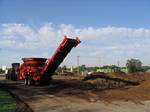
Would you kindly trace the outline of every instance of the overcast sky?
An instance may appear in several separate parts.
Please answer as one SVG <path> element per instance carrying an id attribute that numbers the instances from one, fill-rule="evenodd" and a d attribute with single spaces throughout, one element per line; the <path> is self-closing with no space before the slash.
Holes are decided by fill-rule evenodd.
<path id="1" fill-rule="evenodd" d="M 149 15 L 150 7 L 150 0 L 84 0 L 0 0 L 0 65 L 9 65 L 13 62 L 21 62 L 21 57 L 41 57 L 50 58 L 65 35 L 69 37 L 74 38 L 78 36 L 81 39 L 82 43 L 71 51 L 71 52 L 64 61 L 62 65 L 72 66 L 77 66 L 77 56 L 80 56 L 80 64 L 84 64 L 88 66 L 104 65 L 109 64 L 115 64 L 119 61 L 120 65 L 123 66 L 125 65 L 127 59 L 133 58 L 137 58 L 141 60 L 144 65 L 150 65 L 150 13 Z"/>

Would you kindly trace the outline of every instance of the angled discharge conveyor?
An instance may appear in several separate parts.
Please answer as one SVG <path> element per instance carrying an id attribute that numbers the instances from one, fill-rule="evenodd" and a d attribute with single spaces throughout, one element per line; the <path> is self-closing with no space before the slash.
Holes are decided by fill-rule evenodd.
<path id="1" fill-rule="evenodd" d="M 71 51 L 72 48 L 77 46 L 80 42 L 79 38 L 78 37 L 75 39 L 66 38 L 68 37 L 66 35 L 63 40 L 53 55 L 51 59 L 50 57 L 49 61 L 48 59 L 46 65 L 44 68 L 44 71 L 43 71 L 45 75 L 49 75 L 51 76 L 62 62 L 70 51 Z"/>

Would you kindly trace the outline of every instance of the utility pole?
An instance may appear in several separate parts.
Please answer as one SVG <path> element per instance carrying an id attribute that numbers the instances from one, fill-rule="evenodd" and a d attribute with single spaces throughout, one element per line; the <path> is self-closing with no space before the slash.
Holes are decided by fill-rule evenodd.
<path id="1" fill-rule="evenodd" d="M 77 62 L 78 74 L 79 72 L 79 60 L 80 56 L 77 56 Z"/>
<path id="2" fill-rule="evenodd" d="M 98 62 L 99 64 L 98 65 L 100 69 L 101 66 L 101 57 L 98 57 Z"/>
<path id="3" fill-rule="evenodd" d="M 118 59 L 118 61 L 117 63 L 119 68 L 120 64 L 119 60 Z"/>
<path id="4" fill-rule="evenodd" d="M 119 59 L 117 63 L 118 65 L 118 71 L 120 71 L 120 67 L 119 69 L 120 64 Z"/>

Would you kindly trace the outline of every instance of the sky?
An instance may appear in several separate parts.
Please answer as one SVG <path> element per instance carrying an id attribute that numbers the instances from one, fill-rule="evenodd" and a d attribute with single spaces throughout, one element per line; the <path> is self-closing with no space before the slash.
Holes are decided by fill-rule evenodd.
<path id="1" fill-rule="evenodd" d="M 117 65 L 119 63 L 120 66 L 125 66 L 127 59 L 135 58 L 141 60 L 144 65 L 150 65 L 150 54 L 149 50 L 150 48 L 150 16 L 149 12 L 150 10 L 150 0 L 0 0 L 0 65 L 5 65 L 9 66 L 13 62 L 22 62 L 20 58 L 27 57 L 41 57 L 50 58 L 53 54 L 65 35 L 71 38 L 79 37 L 82 42 L 75 48 L 71 51 L 64 61 L 61 66 L 65 65 L 70 66 L 77 66 L 77 56 L 80 56 L 80 65 L 84 64 L 88 66 L 100 66 L 109 64 L 113 64 Z"/>

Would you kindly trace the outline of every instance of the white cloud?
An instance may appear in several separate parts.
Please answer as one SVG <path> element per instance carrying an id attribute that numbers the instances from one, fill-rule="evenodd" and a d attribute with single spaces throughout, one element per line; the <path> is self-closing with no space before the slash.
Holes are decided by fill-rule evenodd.
<path id="1" fill-rule="evenodd" d="M 39 28 L 35 29 L 29 26 L 30 25 L 18 24 L 2 24 L 0 27 L 0 35 L 1 43 L 4 43 L 0 45 L 3 47 L 3 46 L 7 46 L 3 44 L 8 44 L 6 45 L 15 49 L 17 48 L 23 49 L 21 48 L 32 49 L 38 49 L 40 48 L 45 49 L 50 46 L 53 46 L 56 40 L 58 39 L 56 35 L 55 36 L 55 32 L 52 27 L 51 24 L 46 24 L 42 26 Z M 9 41 L 13 41 L 8 43 L 5 42 L 9 40 Z M 14 42 L 16 42 L 16 44 L 11 43 Z"/>
<path id="2" fill-rule="evenodd" d="M 129 58 L 134 57 L 140 58 L 146 62 L 146 63 L 150 63 L 150 61 L 146 61 L 150 55 L 149 51 L 150 47 L 149 42 L 150 44 L 150 29 L 140 28 L 115 27 L 107 26 L 109 27 L 76 27 L 70 24 L 68 25 L 62 24 L 57 27 L 58 28 L 54 27 L 52 23 L 48 23 L 43 25 L 36 28 L 31 27 L 30 25 L 22 24 L 1 24 L 0 27 L 0 46 L 3 50 L 3 48 L 7 48 L 7 49 L 11 48 L 11 50 L 20 49 L 35 50 L 35 51 L 40 49 L 41 51 L 48 52 L 51 47 L 53 53 L 59 43 L 63 38 L 64 35 L 69 35 L 67 36 L 75 38 L 73 37 L 79 36 L 82 42 L 74 51 L 71 55 L 72 56 L 80 55 L 81 57 L 85 57 L 85 59 L 89 59 L 91 57 L 100 57 L 102 58 L 104 63 L 114 63 L 117 59 L 121 59 L 120 60 Z M 85 61 L 85 63 L 91 63 L 89 62 Z M 84 62 L 81 61 L 83 64 Z"/>

